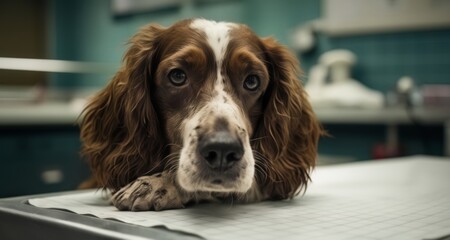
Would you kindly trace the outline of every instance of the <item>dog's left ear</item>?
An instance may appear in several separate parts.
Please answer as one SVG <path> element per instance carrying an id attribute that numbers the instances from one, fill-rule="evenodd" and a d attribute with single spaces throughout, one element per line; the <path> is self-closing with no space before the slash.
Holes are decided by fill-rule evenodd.
<path id="1" fill-rule="evenodd" d="M 154 25 L 150 25 L 141 29 L 130 41 L 130 46 L 125 53 L 122 66 L 107 86 L 96 95 L 85 108 L 81 124 L 81 139 L 83 143 L 82 152 L 87 159 L 92 171 L 93 179 L 82 186 L 85 187 L 99 187 L 108 188 L 115 191 L 141 176 L 158 172 L 164 167 L 163 157 L 164 149 L 166 145 L 157 113 L 152 100 L 151 91 L 153 78 L 152 73 L 156 64 L 155 56 L 157 51 L 159 37 L 165 30 L 161 27 Z"/>
<path id="2" fill-rule="evenodd" d="M 316 161 L 318 140 L 321 133 L 321 129 L 299 79 L 300 72 L 299 63 L 286 47 L 282 46 L 272 38 L 262 39 L 262 44 L 265 51 L 267 66 L 270 76 L 270 83 L 264 97 L 264 114 L 255 133 L 253 144 L 254 150 L 263 156 L 261 160 L 256 157 L 256 167 L 266 173 L 256 177 L 261 190 L 271 199 L 282 199 L 291 198 L 299 193 L 300 189 L 305 188 L 310 179 L 309 173 L 314 166 Z M 259 164 L 258 161 L 266 161 Z"/>

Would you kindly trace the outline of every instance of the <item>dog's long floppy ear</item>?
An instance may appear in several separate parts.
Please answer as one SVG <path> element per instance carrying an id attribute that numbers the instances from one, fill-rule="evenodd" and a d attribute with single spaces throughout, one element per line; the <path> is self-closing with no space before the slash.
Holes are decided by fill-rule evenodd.
<path id="1" fill-rule="evenodd" d="M 259 159 L 256 153 L 257 168 L 266 174 L 257 175 L 256 179 L 264 194 L 267 194 L 270 199 L 283 199 L 290 198 L 299 193 L 301 189 L 306 187 L 310 179 L 309 173 L 315 165 L 318 140 L 321 133 L 321 128 L 309 103 L 305 92 L 299 79 L 300 71 L 298 62 L 288 49 L 271 38 L 262 39 L 267 61 L 267 66 L 270 76 L 270 83 L 264 97 L 264 114 L 255 133 L 253 144 L 255 151 L 263 156 Z"/>
<path id="2" fill-rule="evenodd" d="M 152 103 L 151 94 L 152 68 L 154 55 L 158 44 L 158 36 L 164 31 L 161 27 L 150 25 L 145 27 L 130 40 L 130 46 L 124 56 L 123 64 L 110 83 L 89 102 L 82 115 L 81 127 L 82 153 L 86 158 L 91 168 L 94 180 L 99 187 L 108 188 L 116 190 L 138 177 L 146 174 L 150 174 L 162 168 L 162 156 L 164 149 L 164 142 L 158 117 Z"/>

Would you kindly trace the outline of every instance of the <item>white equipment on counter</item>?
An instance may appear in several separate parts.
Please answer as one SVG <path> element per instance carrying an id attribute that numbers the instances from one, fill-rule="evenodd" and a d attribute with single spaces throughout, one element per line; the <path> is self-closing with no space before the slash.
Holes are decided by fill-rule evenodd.
<path id="1" fill-rule="evenodd" d="M 333 50 L 323 54 L 318 61 L 320 63 L 311 68 L 309 79 L 305 87 L 312 105 L 316 107 L 347 107 L 370 108 L 380 108 L 384 106 L 384 98 L 382 93 L 368 88 L 356 80 L 351 78 L 350 75 L 351 68 L 356 62 L 356 56 L 351 52 L 347 50 Z M 329 75 L 330 81 L 326 81 Z"/>

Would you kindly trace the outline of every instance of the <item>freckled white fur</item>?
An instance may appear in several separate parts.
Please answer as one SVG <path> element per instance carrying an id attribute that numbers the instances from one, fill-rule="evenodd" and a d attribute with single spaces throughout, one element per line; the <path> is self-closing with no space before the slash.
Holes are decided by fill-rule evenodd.
<path id="1" fill-rule="evenodd" d="M 221 75 L 222 65 L 225 54 L 230 38 L 229 33 L 233 27 L 236 27 L 236 24 L 224 22 L 218 22 L 202 19 L 195 19 L 191 24 L 191 28 L 197 29 L 202 31 L 206 33 L 207 40 L 209 44 L 213 50 L 215 57 L 217 65 L 216 81 L 214 85 L 215 97 L 211 101 L 210 105 L 214 111 L 221 112 L 224 114 L 222 115 L 231 116 L 236 115 L 238 111 L 234 111 L 230 109 L 230 104 L 224 103 L 224 98 L 231 100 L 231 99 L 224 89 L 223 80 L 223 76 Z"/>
<path id="2" fill-rule="evenodd" d="M 205 32 L 209 44 L 213 50 L 216 58 L 216 61 L 220 62 L 223 58 L 225 51 L 229 41 L 229 31 L 234 27 L 236 27 L 236 24 L 224 22 L 217 22 L 204 19 L 197 19 L 192 22 L 190 26 L 191 28 L 200 30 Z"/>
<path id="3" fill-rule="evenodd" d="M 221 117 L 227 119 L 232 129 L 239 127 L 245 129 L 247 125 L 240 109 L 225 90 L 221 73 L 221 69 L 230 38 L 229 34 L 232 28 L 237 27 L 237 25 L 230 23 L 210 21 L 203 19 L 196 19 L 191 23 L 190 27 L 201 31 L 206 34 L 207 41 L 214 52 L 217 68 L 217 73 L 214 85 L 214 92 L 212 99 L 195 114 L 190 118 L 185 120 L 183 124 L 184 130 L 183 147 L 180 154 L 180 161 L 178 173 L 178 181 L 182 187 L 189 191 L 201 190 L 205 191 L 228 192 L 246 192 L 253 186 L 254 166 L 255 162 L 249 140 L 248 130 L 242 140 L 245 152 L 242 161 L 246 162 L 246 167 L 241 178 L 232 189 L 221 189 L 216 186 L 213 189 L 206 185 L 200 184 L 195 185 L 192 180 L 195 176 L 196 166 L 192 166 L 191 161 L 196 161 L 199 159 L 189 159 L 188 155 L 195 155 L 197 146 L 190 143 L 192 139 L 197 140 L 194 128 L 202 124 L 201 119 L 214 119 Z M 191 174 L 185 173 L 187 169 Z M 226 103 L 223 99 L 227 99 Z"/>

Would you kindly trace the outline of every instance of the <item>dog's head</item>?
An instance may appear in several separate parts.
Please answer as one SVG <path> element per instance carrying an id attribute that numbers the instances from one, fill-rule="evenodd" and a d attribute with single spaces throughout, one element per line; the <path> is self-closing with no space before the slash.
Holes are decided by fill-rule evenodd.
<path id="1" fill-rule="evenodd" d="M 83 151 L 89 159 L 94 175 L 100 186 L 117 189 L 142 175 L 166 171 L 172 172 L 179 185 L 187 191 L 232 192 L 247 192 L 253 185 L 270 198 L 292 197 L 301 186 L 305 186 L 309 178 L 309 170 L 314 165 L 320 129 L 298 79 L 298 63 L 288 50 L 270 38 L 260 39 L 250 29 L 243 25 L 197 19 L 181 21 L 166 29 L 153 25 L 147 26 L 131 39 L 131 45 L 124 58 L 124 63 L 110 84 L 94 98 L 85 110 L 82 128 Z"/>

